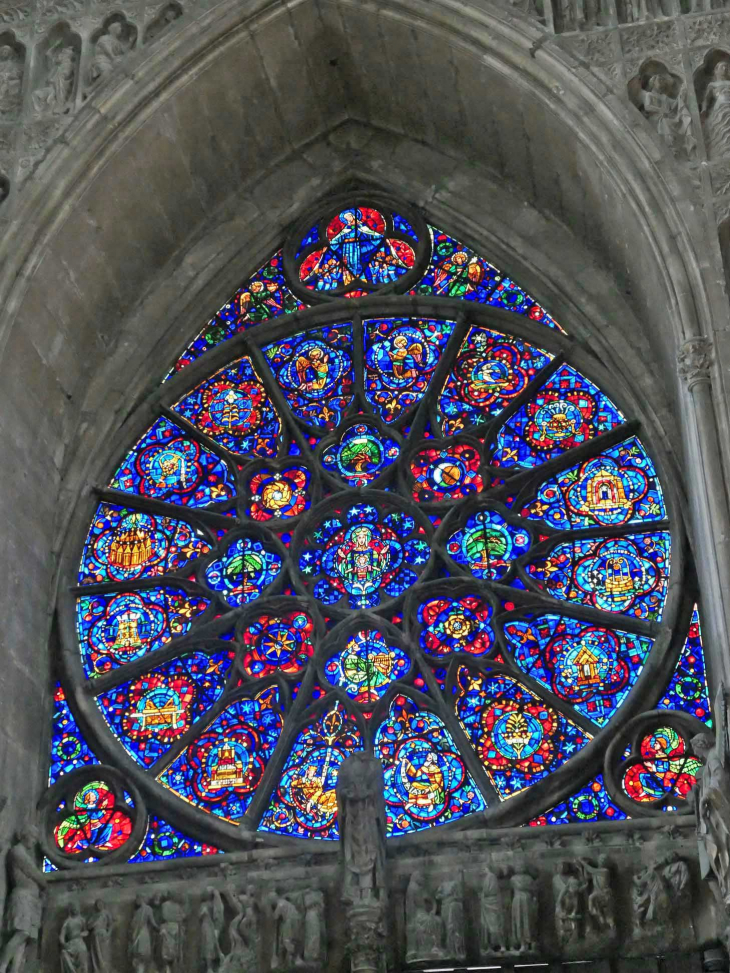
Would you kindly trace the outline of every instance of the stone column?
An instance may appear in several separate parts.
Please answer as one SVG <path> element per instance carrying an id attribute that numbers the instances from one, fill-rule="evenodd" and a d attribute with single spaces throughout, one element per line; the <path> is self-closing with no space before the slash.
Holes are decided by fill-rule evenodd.
<path id="1" fill-rule="evenodd" d="M 342 897 L 347 917 L 348 945 L 351 973 L 384 973 L 386 965 L 386 945 L 387 939 L 385 903 L 387 895 L 385 841 L 386 831 L 382 764 L 377 758 L 363 753 L 356 753 L 346 759 L 339 770 L 337 792 L 342 874 Z"/>

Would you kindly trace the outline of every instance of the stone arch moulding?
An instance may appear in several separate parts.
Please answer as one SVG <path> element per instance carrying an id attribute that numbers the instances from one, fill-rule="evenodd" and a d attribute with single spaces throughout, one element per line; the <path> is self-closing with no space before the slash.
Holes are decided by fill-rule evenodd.
<path id="1" fill-rule="evenodd" d="M 100 320 L 113 305 L 115 322 L 145 318 L 140 298 L 161 289 L 165 271 L 184 261 L 189 247 L 198 242 L 197 267 L 215 258 L 204 247 L 206 217 L 219 207 L 260 242 L 261 252 L 302 209 L 305 184 L 310 200 L 348 173 L 366 173 L 371 182 L 400 184 L 391 188 L 437 215 L 451 212 L 449 229 L 466 228 L 476 247 L 480 235 L 469 187 L 479 168 L 458 166 L 456 158 L 482 159 L 481 149 L 497 130 L 506 160 L 496 165 L 512 193 L 548 214 L 542 224 L 534 208 L 526 211 L 502 250 L 520 262 L 516 240 L 551 226 L 553 217 L 578 228 L 576 239 L 597 254 L 626 296 L 629 312 L 642 321 L 665 375 L 673 374 L 679 348 L 688 386 L 680 391 L 667 377 L 667 393 L 682 421 L 687 489 L 693 496 L 695 542 L 700 550 L 708 649 L 727 644 L 730 627 L 730 551 L 714 534 L 712 524 L 726 521 L 727 425 L 721 374 L 711 363 L 708 341 L 728 323 L 726 302 L 712 274 L 716 256 L 706 251 L 704 224 L 669 155 L 660 151 L 637 114 L 566 53 L 543 43 L 544 33 L 487 4 L 398 0 L 389 6 L 386 36 L 399 37 L 406 23 L 431 54 L 435 80 L 428 89 L 429 114 L 413 118 L 413 104 L 386 99 L 382 111 L 367 92 L 377 90 L 388 57 L 375 39 L 367 57 L 357 52 L 346 60 L 336 91 L 315 71 L 319 91 L 284 71 L 291 53 L 283 44 L 266 54 L 276 73 L 279 110 L 291 99 L 266 156 L 248 154 L 245 165 L 229 154 L 244 148 L 226 141 L 236 111 L 245 115 L 251 92 L 230 92 L 226 67 L 236 64 L 255 27 L 263 49 L 269 28 L 294 9 L 304 16 L 310 3 L 260 2 L 244 6 L 224 2 L 181 30 L 166 47 L 155 45 L 127 76 L 112 79 L 87 102 L 27 187 L 12 230 L 3 239 L 4 264 L 0 284 L 4 369 L 12 369 L 12 329 L 22 327 L 36 301 L 53 307 L 54 261 L 61 260 L 67 278 L 84 279 L 81 264 L 93 249 L 106 262 L 108 274 L 89 283 L 86 313 Z M 211 186 L 222 173 L 199 139 L 195 163 L 199 183 L 179 185 L 171 178 L 169 126 L 180 125 L 205 77 L 225 102 L 226 111 L 204 113 L 211 132 L 228 150 L 217 196 Z M 447 51 L 472 78 L 477 95 L 453 126 L 453 103 L 438 106 L 439 91 L 453 93 L 455 81 L 446 85 Z M 98 381 L 109 338 L 92 354 L 96 335 L 75 321 L 71 335 Z M 323 179 L 313 160 L 333 155 L 334 128 L 349 119 L 349 126 L 348 148 Z M 70 500 L 90 457 L 80 437 L 65 468 Z M 352 10 L 344 0 L 326 8 L 340 19 L 331 43 L 334 50 L 351 51 L 352 36 L 341 31 Z M 556 203 L 540 173 L 577 183 L 580 191 Z M 125 409 L 116 383 L 94 405 L 114 411 L 117 430 Z M 150 227 L 159 227 L 154 261 L 131 259 L 131 247 L 149 246 Z M 125 361 L 124 382 L 134 375 L 132 349 L 120 339 L 115 361 Z M 478 85 L 495 82 L 487 121 L 475 110 L 484 104 Z M 409 157 L 397 131 L 412 128 L 421 148 Z M 151 169 L 150 183 L 140 186 L 134 174 L 140 155 Z M 120 299 L 113 275 L 134 266 Z M 376 30 L 375 11 L 363 10 L 361 29 Z M 100 440 L 93 409 L 83 417 L 93 439 Z M 730 664 L 718 650 L 713 671 L 718 678 Z M 80 418 L 75 401 L 68 409 L 68 424 L 75 429 Z M 451 166 L 446 190 L 439 181 L 444 158 Z M 175 210 L 166 210 L 165 185 L 174 190 Z M 193 194 L 203 179 L 205 206 Z M 115 236 L 116 251 L 107 253 L 108 234 Z M 472 97 L 462 78 L 460 98 Z M 540 172 L 528 152 L 535 145 Z M 298 67 L 313 72 L 305 57 Z M 85 221 L 74 218 L 83 205 Z M 146 324 L 159 329 L 159 316 Z"/>

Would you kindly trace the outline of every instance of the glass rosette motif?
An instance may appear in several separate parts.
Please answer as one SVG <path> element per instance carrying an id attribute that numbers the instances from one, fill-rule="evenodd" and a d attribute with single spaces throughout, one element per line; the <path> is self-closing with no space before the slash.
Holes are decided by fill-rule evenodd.
<path id="1" fill-rule="evenodd" d="M 234 838 L 236 825 L 282 837 L 339 838 L 336 789 L 340 766 L 351 753 L 364 749 L 382 760 L 388 834 L 394 838 L 509 804 L 519 825 L 622 819 L 603 782 L 596 736 L 616 718 L 658 706 L 710 719 L 698 614 L 679 613 L 690 634 L 670 666 L 667 687 L 644 687 L 644 666 L 668 645 L 664 627 L 674 622 L 670 523 L 658 473 L 638 429 L 589 377 L 576 370 L 554 320 L 517 284 L 467 247 L 433 229 L 425 257 L 415 228 L 396 213 L 377 219 L 347 208 L 304 234 L 293 260 L 302 275 L 290 291 L 283 262 L 273 258 L 194 342 L 181 366 L 245 329 L 206 377 L 198 364 L 188 385 L 180 375 L 148 429 L 120 456 L 92 515 L 73 596 L 83 685 L 96 701 L 99 732 L 113 735 L 127 764 L 154 781 L 164 806 L 180 805 L 180 820 L 150 816 L 149 846 L 161 858 L 199 847 L 194 825 L 204 815 Z M 96 762 L 58 691 L 53 775 Z M 359 297 L 387 286 L 390 301 L 368 314 L 366 300 L 327 305 L 322 317 L 272 322 L 300 306 L 293 293 Z M 657 743 L 625 781 L 637 801 L 654 799 L 663 752 Z M 514 313 L 466 316 L 435 301 L 421 314 L 418 296 L 448 297 Z M 671 740 L 662 740 L 683 788 L 693 769 Z M 420 282 L 411 288 L 417 252 L 425 261 Z M 391 296 L 408 273 L 409 298 Z M 564 782 L 556 791 L 543 782 L 554 773 Z M 549 790 L 551 797 L 540 810 L 535 796 Z"/>

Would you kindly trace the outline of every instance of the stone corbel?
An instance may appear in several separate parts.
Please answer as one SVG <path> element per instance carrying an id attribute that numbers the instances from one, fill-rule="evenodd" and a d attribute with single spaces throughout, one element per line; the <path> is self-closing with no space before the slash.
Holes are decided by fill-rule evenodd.
<path id="1" fill-rule="evenodd" d="M 678 352 L 677 359 L 678 374 L 691 392 L 696 385 L 703 383 L 710 384 L 710 372 L 713 360 L 713 346 L 711 340 L 703 336 L 698 336 L 686 340 L 681 346 Z"/>

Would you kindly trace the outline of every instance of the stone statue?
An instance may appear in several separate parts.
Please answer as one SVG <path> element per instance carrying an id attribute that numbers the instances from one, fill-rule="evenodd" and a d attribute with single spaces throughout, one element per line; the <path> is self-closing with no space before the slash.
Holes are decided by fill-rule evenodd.
<path id="1" fill-rule="evenodd" d="M 45 82 L 33 93 L 32 98 L 35 114 L 41 115 L 49 112 L 55 114 L 64 114 L 70 109 L 74 91 L 76 74 L 77 56 L 73 46 L 57 43 L 46 52 L 47 68 Z"/>
<path id="2" fill-rule="evenodd" d="M 228 926 L 229 952 L 222 962 L 221 973 L 246 973 L 244 965 L 245 953 L 243 937 L 241 927 L 244 918 L 245 906 L 242 900 L 231 889 L 227 889 L 225 895 L 233 912 L 233 917 Z"/>
<path id="3" fill-rule="evenodd" d="M 632 899 L 635 923 L 634 930 L 634 936 L 640 936 L 647 932 L 654 932 L 658 928 L 668 926 L 671 920 L 671 902 L 664 879 L 657 864 L 653 863 L 643 868 L 634 875 L 632 887 Z"/>
<path id="4" fill-rule="evenodd" d="M 88 934 L 86 921 L 82 915 L 79 904 L 75 902 L 71 907 L 69 914 L 61 928 L 59 938 L 61 965 L 62 973 L 89 973 L 89 952 L 85 941 Z"/>
<path id="5" fill-rule="evenodd" d="M 223 901 L 220 893 L 215 887 L 208 887 L 207 891 L 210 901 L 209 908 L 217 945 L 221 951 L 222 947 L 222 938 L 225 922 L 225 910 Z"/>
<path id="6" fill-rule="evenodd" d="M 681 87 L 678 94 L 674 96 L 675 80 L 668 72 L 658 72 L 651 76 L 639 95 L 639 107 L 668 147 L 673 153 L 683 155 L 689 159 L 693 158 L 696 150 L 696 140 L 693 133 L 691 116 L 686 101 L 685 85 Z"/>
<path id="7" fill-rule="evenodd" d="M 2 45 L 0 49 L 0 114 L 13 116 L 17 114 L 21 106 L 21 96 L 23 69 L 22 59 L 10 45 Z"/>
<path id="8" fill-rule="evenodd" d="M 199 926 L 201 973 L 212 973 L 216 970 L 222 959 L 222 954 L 212 914 L 212 908 L 209 902 L 204 900 L 200 903 L 199 914 Z"/>
<path id="9" fill-rule="evenodd" d="M 34 829 L 29 828 L 17 834 L 15 844 L 10 848 L 7 857 L 8 883 L 9 887 L 4 926 L 5 943 L 0 958 L 0 973 L 21 973 L 29 947 L 38 942 L 43 907 L 43 896 L 47 880 L 37 865 L 34 857 L 37 844 L 37 836 Z"/>
<path id="10" fill-rule="evenodd" d="M 730 62 L 721 59 L 715 66 L 713 73 L 713 79 L 707 86 L 703 100 L 702 109 L 704 120 L 704 127 L 708 158 L 712 161 L 722 158 L 730 154 Z"/>
<path id="11" fill-rule="evenodd" d="M 441 921 L 443 926 L 445 954 L 449 959 L 462 959 L 465 954 L 464 931 L 463 876 L 459 875 L 457 879 L 442 883 L 437 892 L 437 899 L 440 904 Z"/>
<path id="12" fill-rule="evenodd" d="M 536 881 L 528 872 L 518 872 L 509 879 L 512 891 L 511 929 L 512 950 L 519 952 L 531 952 L 535 949 L 537 917 Z"/>
<path id="13" fill-rule="evenodd" d="M 318 966 L 323 962 L 325 954 L 325 936 L 324 923 L 325 905 L 323 892 L 317 889 L 310 889 L 305 892 L 303 899 L 304 911 L 304 939 L 303 958 L 305 963 Z"/>
<path id="14" fill-rule="evenodd" d="M 88 71 L 87 84 L 90 86 L 100 81 L 112 71 L 116 63 L 125 56 L 132 46 L 133 39 L 125 29 L 125 25 L 119 21 L 113 21 L 105 32 L 97 40 L 93 59 Z"/>
<path id="15" fill-rule="evenodd" d="M 442 923 L 436 909 L 436 902 L 428 891 L 423 877 L 412 872 L 406 893 L 406 914 L 407 962 L 415 962 L 426 959 L 442 958 L 443 954 L 441 947 L 442 939 Z"/>
<path id="16" fill-rule="evenodd" d="M 153 947 L 152 932 L 157 930 L 158 926 L 151 905 L 143 896 L 137 895 L 135 902 L 135 910 L 131 920 L 129 937 L 131 961 L 134 973 L 146 973 L 151 965 L 153 957 Z"/>
<path id="17" fill-rule="evenodd" d="M 589 926 L 592 931 L 599 934 L 613 934 L 615 930 L 614 896 L 612 890 L 612 880 L 607 855 L 600 855 L 596 866 L 585 860 L 580 861 L 586 883 L 590 879 L 591 890 L 588 896 L 588 916 Z"/>
<path id="18" fill-rule="evenodd" d="M 300 961 L 301 953 L 301 945 L 302 917 L 297 907 L 290 896 L 287 896 L 280 890 L 273 893 L 270 900 L 275 931 L 273 952 L 271 966 L 272 970 L 278 969 L 287 971 L 292 969 Z"/>
<path id="19" fill-rule="evenodd" d="M 174 896 L 170 895 L 163 901 L 159 895 L 157 901 L 160 919 L 158 929 L 159 949 L 160 959 L 163 973 L 175 973 L 179 970 L 182 958 L 183 923 L 185 914 L 183 909 Z"/>
<path id="20" fill-rule="evenodd" d="M 177 4 L 169 3 L 150 24 L 147 28 L 145 34 L 145 44 L 151 43 L 155 40 L 164 32 L 178 19 L 182 16 L 182 11 Z"/>
<path id="21" fill-rule="evenodd" d="M 480 895 L 480 942 L 482 955 L 503 951 L 505 944 L 504 915 L 502 898 L 498 875 L 487 866 L 484 873 Z"/>
<path id="22" fill-rule="evenodd" d="M 689 896 L 690 873 L 687 862 L 680 858 L 676 851 L 671 851 L 664 859 L 663 876 L 669 891 L 672 907 L 676 915 L 680 914 L 687 903 Z"/>
<path id="23" fill-rule="evenodd" d="M 558 869 L 553 881 L 556 929 L 559 940 L 563 946 L 574 945 L 579 941 L 584 919 L 583 905 L 586 888 L 586 883 L 573 873 L 569 862 L 563 861 L 558 863 Z"/>
<path id="24" fill-rule="evenodd" d="M 724 686 L 720 686 L 716 697 L 714 714 L 716 723 L 717 743 L 709 733 L 698 733 L 691 742 L 694 753 L 704 762 L 692 795 L 697 823 L 702 877 L 709 877 L 715 885 L 716 893 L 726 909 L 730 913 L 730 746 L 728 740 L 727 700 Z"/>
<path id="25" fill-rule="evenodd" d="M 342 763 L 339 771 L 337 785 L 338 814 L 342 852 L 344 861 L 343 896 L 346 901 L 353 903 L 364 900 L 381 899 L 385 893 L 385 842 L 386 828 L 383 795 L 383 773 L 381 760 L 363 753 L 354 753 Z"/>
<path id="26" fill-rule="evenodd" d="M 89 919 L 90 945 L 91 966 L 93 973 L 112 973 L 112 940 L 113 920 L 111 912 L 105 908 L 104 903 L 98 899 L 95 904 L 95 911 Z"/>

